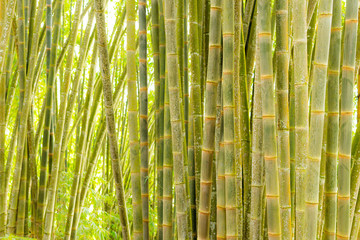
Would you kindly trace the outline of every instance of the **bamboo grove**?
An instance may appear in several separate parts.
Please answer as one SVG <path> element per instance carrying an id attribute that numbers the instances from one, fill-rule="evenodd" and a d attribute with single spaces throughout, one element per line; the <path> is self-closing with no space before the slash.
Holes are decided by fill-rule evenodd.
<path id="1" fill-rule="evenodd" d="M 220 239 L 289 239 L 303 240 L 360 239 L 360 24 L 360 0 L 55 0 L 0 0 L 0 238 L 53 239 Z"/>

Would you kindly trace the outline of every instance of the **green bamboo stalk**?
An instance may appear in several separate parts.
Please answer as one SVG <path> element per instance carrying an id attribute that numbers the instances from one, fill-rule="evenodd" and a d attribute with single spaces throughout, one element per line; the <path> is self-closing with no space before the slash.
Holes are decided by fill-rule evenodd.
<path id="1" fill-rule="evenodd" d="M 336 239 L 336 233 L 337 189 L 337 161 L 338 147 L 339 125 L 339 89 L 340 57 L 341 47 L 340 49 L 341 39 L 341 0 L 333 0 L 333 13 L 332 20 L 330 44 L 328 68 L 328 84 L 327 88 L 328 114 L 328 122 L 326 165 L 326 174 L 324 194 L 324 202 L 325 214 L 323 234 L 323 239 Z"/>
<path id="2" fill-rule="evenodd" d="M 219 98 L 217 98 L 217 108 L 220 113 L 219 119 L 217 123 L 217 127 L 218 131 L 217 132 L 219 140 L 219 148 L 217 156 L 217 178 L 216 182 L 217 186 L 217 231 L 217 239 L 226 239 L 226 223 L 225 200 L 225 173 L 224 150 L 224 126 L 223 111 L 222 102 L 223 98 L 222 93 L 222 78 L 219 83 L 218 87 L 221 91 L 221 93 L 218 93 Z"/>
<path id="3" fill-rule="evenodd" d="M 122 179 L 121 167 L 119 161 L 119 155 L 117 143 L 117 138 L 115 126 L 114 115 L 114 111 L 111 91 L 110 72 L 110 66 L 107 47 L 106 32 L 105 16 L 104 9 L 104 5 L 102 0 L 95 0 L 95 6 L 97 29 L 100 67 L 102 71 L 102 76 L 104 99 L 104 104 L 106 107 L 106 115 L 107 129 L 110 145 L 110 149 L 112 161 L 113 176 L 116 184 L 116 192 L 119 208 L 122 230 L 122 237 L 125 239 L 130 239 L 129 227 L 128 224 L 127 213 L 125 207 L 125 200 L 123 184 Z M 127 9 L 128 15 L 131 8 L 127 3 Z M 141 213 L 141 207 L 139 212 Z M 142 225 L 141 230 L 142 232 Z"/>
<path id="4" fill-rule="evenodd" d="M 195 188 L 196 210 L 199 206 L 200 176 L 201 157 L 202 131 L 202 109 L 201 102 L 202 104 L 201 91 L 201 77 L 200 66 L 201 62 L 200 57 L 200 45 L 201 31 L 199 32 L 200 25 L 198 13 L 200 9 L 198 9 L 198 0 L 189 0 L 189 23 L 190 29 L 189 40 L 190 60 L 192 64 L 190 65 L 191 85 L 190 101 L 192 112 L 192 118 L 194 131 L 190 131 L 193 133 L 194 158 L 195 174 Z M 192 231 L 196 233 L 196 229 Z"/>
<path id="5" fill-rule="evenodd" d="M 248 0 L 250 1 L 246 1 L 245 9 L 243 17 L 243 25 L 244 39 L 247 44 L 250 29 L 250 25 L 254 24 L 255 26 L 256 24 L 256 22 L 251 22 L 252 16 L 255 16 L 256 14 L 256 10 L 255 8 L 256 4 L 256 0 Z"/>
<path id="6" fill-rule="evenodd" d="M 316 239 L 317 235 L 317 222 L 319 202 L 319 197 L 320 163 L 321 159 L 324 123 L 325 105 L 326 82 L 327 78 L 327 69 L 329 52 L 331 28 L 332 8 L 332 1 L 321 0 L 319 4 L 319 18 L 316 38 L 316 42 L 314 60 L 312 77 L 313 77 L 310 103 L 311 111 L 310 122 L 309 145 L 308 161 L 307 165 L 306 174 L 307 183 L 306 185 L 305 202 L 306 206 L 305 213 L 306 239 Z"/>
<path id="7" fill-rule="evenodd" d="M 248 239 L 250 232 L 250 222 L 251 208 L 250 204 L 251 198 L 251 160 L 250 137 L 249 104 L 248 86 L 247 73 L 246 56 L 244 36 L 243 29 L 242 32 L 240 44 L 240 76 L 239 80 L 240 102 L 240 133 L 241 149 L 242 149 L 240 157 L 241 157 L 241 162 L 243 165 L 244 185 L 243 189 L 244 193 L 244 228 L 244 237 Z M 241 181 L 237 184 L 241 186 Z M 242 208 L 239 205 L 238 208 Z M 240 22 L 241 27 L 242 22 Z"/>
<path id="8" fill-rule="evenodd" d="M 149 239 L 149 193 L 148 174 L 149 162 L 148 155 L 149 157 L 148 142 L 148 110 L 147 77 L 147 33 L 146 29 L 147 25 L 146 20 L 146 0 L 141 0 L 138 7 L 139 9 L 139 61 L 140 87 L 140 96 L 139 94 L 140 102 L 139 110 L 140 118 L 140 143 L 141 165 L 141 196 L 142 200 L 143 226 L 143 240 Z"/>
<path id="9" fill-rule="evenodd" d="M 341 237 L 347 239 L 349 238 L 351 225 L 350 224 L 350 179 L 351 155 L 352 124 L 353 102 L 353 89 L 355 73 L 355 66 L 356 42 L 357 38 L 356 34 L 358 14 L 358 1 L 352 1 L 350 0 L 346 2 L 346 9 L 344 31 L 344 46 L 342 62 L 341 93 L 340 105 L 341 113 L 340 117 L 339 152 L 338 183 L 338 192 L 337 237 Z"/>
<path id="10" fill-rule="evenodd" d="M 6 121 L 6 78 L 3 77 L 3 71 L 5 63 L 5 54 L 6 46 L 8 42 L 10 34 L 11 27 L 12 17 L 14 11 L 15 5 L 14 1 L 9 1 L 6 7 L 6 1 L 1 1 L 1 8 L 0 13 L 1 17 L 1 27 L 0 50 L 0 235 L 1 237 L 5 236 L 6 225 L 6 196 L 5 173 L 5 159 Z"/>
<path id="11" fill-rule="evenodd" d="M 294 107 L 295 115 L 295 131 L 294 129 L 295 139 L 295 186 L 296 197 L 295 216 L 296 221 L 295 224 L 295 235 L 296 239 L 304 239 L 304 235 L 306 230 L 305 225 L 305 177 L 306 161 L 308 150 L 308 100 L 308 77 L 307 72 L 308 66 L 307 62 L 306 21 L 306 1 L 302 0 L 298 1 L 292 1 L 292 17 L 293 29 L 293 63 L 294 69 L 293 69 L 295 101 Z"/>
<path id="12" fill-rule="evenodd" d="M 16 226 L 16 235 L 19 236 L 23 237 L 24 236 L 25 220 L 26 197 L 26 181 L 27 171 L 28 159 L 27 140 L 25 143 L 24 155 L 22 163 L 20 184 L 19 195 L 18 209 L 17 213 Z"/>
<path id="13" fill-rule="evenodd" d="M 263 152 L 263 133 L 262 110 L 261 88 L 260 73 L 259 48 L 259 42 L 257 37 L 256 44 L 256 65 L 254 82 L 253 107 L 252 130 L 252 139 L 253 143 L 252 148 L 252 162 L 251 193 L 251 206 L 250 229 L 250 239 L 261 239 L 262 235 L 263 209 L 262 205 L 263 201 L 262 196 L 263 196 L 264 186 L 263 171 L 264 167 Z"/>
<path id="14" fill-rule="evenodd" d="M 18 124 L 19 130 L 19 135 L 17 141 L 17 145 L 16 164 L 13 176 L 13 181 L 10 200 L 10 205 L 8 213 L 8 223 L 7 230 L 9 234 L 14 234 L 16 229 L 16 216 L 18 208 L 18 200 L 20 185 L 21 171 L 24 152 L 25 140 L 25 135 L 28 111 L 27 107 L 30 101 L 31 86 L 25 90 L 26 67 L 25 56 L 25 34 L 24 11 L 24 7 L 23 0 L 17 0 L 17 28 L 18 48 L 18 52 L 19 80 L 19 90 L 20 94 L 19 101 L 19 120 Z M 25 91 L 26 93 L 26 102 L 25 99 Z"/>
<path id="15" fill-rule="evenodd" d="M 188 220 L 187 214 L 188 208 L 186 192 L 185 176 L 184 163 L 186 154 L 184 152 L 182 134 L 183 136 L 182 109 L 180 99 L 179 76 L 178 62 L 176 42 L 176 5 L 174 1 L 167 0 L 165 3 L 165 30 L 167 42 L 166 47 L 166 57 L 167 67 L 170 108 L 170 113 L 172 137 L 172 147 L 174 170 L 175 168 L 174 177 L 176 204 L 177 235 L 178 239 L 188 239 Z"/>
<path id="16" fill-rule="evenodd" d="M 37 227 L 37 237 L 42 239 L 43 233 L 43 228 L 44 214 L 46 206 L 46 172 L 48 159 L 49 143 L 49 138 L 50 124 L 51 118 L 50 120 L 52 101 L 52 91 L 49 79 L 50 77 L 50 59 L 51 41 L 52 19 L 52 6 L 51 0 L 46 0 L 46 70 L 47 78 L 46 85 L 47 83 L 46 103 L 45 126 L 44 125 L 43 142 L 41 160 L 40 175 L 39 186 L 38 205 L 36 217 Z"/>
<path id="17" fill-rule="evenodd" d="M 65 75 L 63 81 L 64 85 L 62 88 L 62 93 L 61 99 L 64 99 L 68 92 L 70 83 L 73 58 L 76 38 L 79 25 L 79 17 L 82 6 L 82 0 L 77 0 L 76 3 L 75 10 L 71 34 L 69 42 L 69 47 L 65 69 Z M 72 187 L 70 200 L 69 204 L 67 221 L 65 231 L 65 239 L 69 239 L 72 222 L 72 218 L 74 209 L 74 202 L 75 200 L 73 195 L 77 188 L 79 179 L 79 172 L 82 160 L 83 154 L 84 139 L 86 137 L 87 130 L 82 128 L 81 136 L 79 141 L 78 150 L 75 161 L 74 177 Z M 88 119 L 85 115 L 82 120 L 85 121 Z M 88 111 L 85 112 L 88 114 Z"/>
<path id="18" fill-rule="evenodd" d="M 223 2 L 223 23 L 222 27 L 223 31 L 223 79 L 222 88 L 223 100 L 224 122 L 224 151 L 225 173 L 225 200 L 226 222 L 226 238 L 234 238 L 237 234 L 235 221 L 236 223 L 236 197 L 235 190 L 236 192 L 235 179 L 235 157 L 234 153 L 235 148 L 234 143 L 234 120 L 235 112 L 233 88 L 234 84 L 234 62 L 233 64 L 234 56 L 233 50 L 234 44 L 234 0 L 227 0 Z"/>
<path id="19" fill-rule="evenodd" d="M 135 57 L 136 44 L 133 40 L 135 37 L 135 24 L 136 18 L 135 5 L 135 1 L 131 0 L 126 0 L 127 18 L 127 72 L 128 94 L 128 112 L 130 153 L 131 173 L 132 202 L 133 210 L 133 239 L 143 239 L 143 233 L 142 210 L 140 166 L 139 144 L 138 129 L 139 113 L 137 107 L 136 73 L 136 55 Z M 140 51 L 143 47 L 141 43 Z M 143 88 L 143 83 L 139 86 Z M 142 110 L 141 115 L 145 114 Z M 140 36 L 140 43 L 141 41 L 141 34 Z M 143 32 L 143 29 L 139 30 Z M 142 54 L 140 57 L 144 57 Z"/>
<path id="20" fill-rule="evenodd" d="M 213 168 L 212 163 L 214 158 L 215 144 L 215 131 L 217 108 L 216 110 L 217 96 L 217 87 L 221 77 L 221 67 L 220 63 L 221 49 L 221 2 L 217 0 L 212 0 L 210 10 L 209 54 L 206 83 L 205 98 L 205 107 L 204 130 L 203 134 L 204 138 L 202 153 L 201 166 L 200 187 L 198 225 L 197 229 L 198 231 L 198 239 L 209 239 L 210 215 L 211 203 L 212 181 L 212 176 Z"/>
<path id="21" fill-rule="evenodd" d="M 234 87 L 233 91 L 234 97 L 234 104 L 235 108 L 234 117 L 234 153 L 235 169 L 236 203 L 236 213 L 237 237 L 241 239 L 243 238 L 243 232 L 246 236 L 248 228 L 247 230 L 248 225 L 246 224 L 245 211 L 249 208 L 243 204 L 243 178 L 244 180 L 244 187 L 246 184 L 245 176 L 243 176 L 243 165 L 244 167 L 244 173 L 246 164 L 242 162 L 241 155 L 241 138 L 240 134 L 241 130 L 240 123 L 241 125 L 240 118 L 240 64 L 243 65 L 240 59 L 240 51 L 242 51 L 241 45 L 242 41 L 242 36 L 241 1 L 234 1 L 234 45 L 233 49 L 234 55 L 233 54 L 234 64 L 233 81 Z M 245 194 L 245 188 L 244 190 L 244 196 Z M 250 201 L 246 201 L 247 203 Z"/>
<path id="22" fill-rule="evenodd" d="M 280 217 L 279 186 L 279 178 L 277 158 L 275 128 L 275 100 L 273 88 L 273 70 L 272 63 L 271 40 L 271 5 L 269 1 L 261 0 L 257 4 L 258 10 L 259 36 L 260 54 L 259 52 L 260 64 L 261 94 L 262 102 L 263 140 L 263 146 L 265 165 L 266 202 L 267 203 L 268 231 L 269 238 L 272 239 L 282 238 L 282 233 Z"/>
<path id="23" fill-rule="evenodd" d="M 277 119 L 277 128 L 278 138 L 277 138 L 279 162 L 279 180 L 282 184 L 280 186 L 280 198 L 282 239 L 292 239 L 291 218 L 291 202 L 290 179 L 290 155 L 289 122 L 289 118 L 288 87 L 289 83 L 288 78 L 289 61 L 288 28 L 288 0 L 277 0 L 276 3 L 276 60 L 276 89 L 277 111 L 278 116 Z"/>
<path id="24" fill-rule="evenodd" d="M 159 143 L 157 165 L 157 191 L 158 201 L 157 205 L 158 225 L 158 231 L 157 236 L 159 240 L 163 239 L 163 186 L 163 167 L 164 145 L 164 112 L 164 100 L 165 70 L 166 54 L 165 50 L 166 46 L 165 37 L 164 7 L 164 0 L 158 0 L 159 18 L 159 54 L 160 52 L 159 61 L 159 70 L 160 72 L 159 77 L 160 81 L 159 90 L 159 125 L 158 132 L 159 130 Z"/>
<path id="25" fill-rule="evenodd" d="M 163 239 L 173 239 L 172 212 L 172 199 L 173 201 L 172 192 L 172 187 L 173 165 L 172 148 L 171 143 L 172 145 L 171 136 L 172 138 L 171 131 L 170 112 L 169 99 L 169 95 L 168 80 L 166 76 L 165 83 L 164 110 L 164 151 L 163 174 L 163 198 L 164 196 L 163 203 Z"/>

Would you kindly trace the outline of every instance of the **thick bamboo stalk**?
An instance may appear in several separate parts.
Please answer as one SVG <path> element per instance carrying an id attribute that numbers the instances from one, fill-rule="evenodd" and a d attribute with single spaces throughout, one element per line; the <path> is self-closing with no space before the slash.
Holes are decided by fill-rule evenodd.
<path id="1" fill-rule="evenodd" d="M 260 56 L 260 71 L 261 87 L 262 109 L 263 133 L 263 146 L 265 165 L 265 174 L 266 194 L 268 233 L 269 239 L 282 239 L 282 234 L 280 215 L 279 188 L 279 178 L 276 145 L 276 138 L 275 133 L 276 129 L 275 124 L 275 98 L 273 88 L 274 81 L 273 80 L 272 51 L 271 53 L 271 6 L 269 1 L 262 0 L 258 2 L 258 18 L 259 30 L 258 34 L 259 38 Z"/>
<path id="2" fill-rule="evenodd" d="M 210 22 L 209 50 L 208 67 L 205 95 L 205 109 L 204 130 L 203 134 L 204 138 L 201 163 L 200 190 L 198 225 L 198 239 L 209 239 L 209 231 L 211 203 L 212 181 L 212 176 L 213 168 L 212 164 L 214 156 L 215 146 L 215 129 L 217 109 L 216 110 L 217 94 L 217 87 L 221 77 L 221 66 L 220 62 L 221 52 L 221 8 L 222 10 L 221 2 L 217 0 L 213 0 L 211 3 Z"/>
<path id="3" fill-rule="evenodd" d="M 119 208 L 122 230 L 122 235 L 123 239 L 130 239 L 130 235 L 129 230 L 127 214 L 125 207 L 125 199 L 121 168 L 119 161 L 119 155 L 117 143 L 117 138 L 114 117 L 114 111 L 111 91 L 110 71 L 110 67 L 106 36 L 106 29 L 104 8 L 104 4 L 102 0 L 96 0 L 95 3 L 96 20 L 97 24 L 97 29 L 100 65 L 102 72 L 103 92 L 106 117 L 107 129 L 110 145 L 110 149 L 112 161 L 113 176 L 116 184 L 116 192 Z M 131 7 L 128 3 L 127 8 L 128 15 Z M 132 44 L 128 42 L 129 46 L 130 48 Z M 128 39 L 132 41 L 134 39 Z M 142 231 L 142 225 L 141 228 Z"/>
<path id="4" fill-rule="evenodd" d="M 189 134 L 193 134 L 193 155 L 195 170 L 195 193 L 196 211 L 199 207 L 200 174 L 201 164 L 201 160 L 202 128 L 202 114 L 201 79 L 200 41 L 201 37 L 201 31 L 198 30 L 202 28 L 201 27 L 198 14 L 200 10 L 198 8 L 198 4 L 199 0 L 189 0 L 189 27 L 190 25 L 189 40 L 190 59 L 191 63 L 190 68 L 191 81 L 191 85 L 190 102 L 192 111 L 193 131 L 189 132 Z M 196 229 L 192 231 L 196 233 Z"/>
<path id="5" fill-rule="evenodd" d="M 275 4 L 276 4 L 276 65 L 276 89 L 277 111 L 278 116 L 277 119 L 277 128 L 278 138 L 277 138 L 279 162 L 279 180 L 282 184 L 280 186 L 280 198 L 282 239 L 292 239 L 291 218 L 291 202 L 290 179 L 290 159 L 289 118 L 288 87 L 289 83 L 288 78 L 289 61 L 288 28 L 288 0 L 277 0 Z"/>
<path id="6" fill-rule="evenodd" d="M 1 1 L 1 6 L 0 15 L 1 22 L 0 55 L 0 237 L 5 236 L 6 224 L 6 196 L 5 173 L 5 156 L 6 124 L 6 78 L 3 77 L 3 73 L 5 65 L 5 50 L 9 39 L 11 28 L 12 17 L 14 11 L 15 5 L 14 1 L 9 1 L 6 7 L 6 1 Z"/>
<path id="7" fill-rule="evenodd" d="M 310 121 L 309 148 L 306 175 L 307 182 L 306 186 L 305 201 L 306 207 L 305 212 L 306 232 L 305 239 L 316 239 L 317 235 L 317 229 L 319 198 L 320 163 L 321 159 L 324 126 L 325 100 L 327 73 L 330 41 L 332 10 L 332 1 L 321 0 L 319 6 L 319 17 L 316 38 L 316 42 L 314 59 L 312 77 L 312 84 L 310 104 L 311 112 Z"/>
<path id="8" fill-rule="evenodd" d="M 131 173 L 132 204 L 133 208 L 133 239 L 143 239 L 143 233 L 142 210 L 141 187 L 140 164 L 138 128 L 139 116 L 138 117 L 139 112 L 137 106 L 136 70 L 136 55 L 135 57 L 136 44 L 133 40 L 135 37 L 135 24 L 136 20 L 135 1 L 131 0 L 127 0 L 126 4 L 127 14 L 127 70 L 128 100 L 128 112 L 129 134 L 130 153 Z M 141 43 L 140 48 L 140 52 L 143 47 Z M 140 115 L 143 116 L 143 111 Z M 141 34 L 140 36 L 140 42 L 141 40 Z M 140 57 L 144 57 L 142 54 Z M 139 87 L 143 87 L 143 84 Z"/>
<path id="9" fill-rule="evenodd" d="M 341 40 L 341 0 L 333 0 L 333 13 L 332 20 L 330 44 L 328 68 L 327 100 L 328 102 L 328 121 L 326 153 L 326 176 L 324 190 L 324 205 L 325 211 L 324 220 L 323 239 L 336 239 L 336 234 L 337 188 L 337 161 L 338 145 L 339 123 L 339 83 Z"/>
<path id="10" fill-rule="evenodd" d="M 186 193 L 184 162 L 186 156 L 184 152 L 183 143 L 183 139 L 182 108 L 180 100 L 179 75 L 176 41 L 176 4 L 174 1 L 166 0 L 165 5 L 165 30 L 167 42 L 166 47 L 166 56 L 170 105 L 170 113 L 172 137 L 172 148 L 174 169 L 177 169 L 174 173 L 174 178 L 176 202 L 177 235 L 178 239 L 188 239 L 188 218 L 187 214 L 188 208 L 188 203 Z"/>
<path id="11" fill-rule="evenodd" d="M 308 76 L 307 51 L 306 30 L 307 26 L 306 21 L 306 1 L 302 0 L 297 1 L 292 1 L 292 17 L 293 29 L 293 62 L 294 70 L 293 68 L 295 101 L 294 107 L 295 111 L 295 161 L 295 188 L 296 196 L 295 203 L 296 201 L 295 212 L 296 218 L 295 227 L 295 235 L 296 239 L 304 239 L 304 235 L 306 230 L 305 225 L 305 179 L 306 162 L 308 150 L 308 100 Z"/>
<path id="12" fill-rule="evenodd" d="M 356 33 L 358 22 L 358 1 L 352 0 L 348 0 L 346 3 L 346 9 L 344 31 L 344 46 L 342 62 L 341 93 L 340 105 L 341 113 L 340 117 L 339 152 L 338 183 L 338 192 L 337 237 L 348 239 L 350 234 L 350 179 L 351 157 L 352 122 L 353 104 L 353 92 L 355 72 L 355 65 L 356 43 L 357 37 Z"/>
<path id="13" fill-rule="evenodd" d="M 225 173 L 225 200 L 226 222 L 226 238 L 234 238 L 237 234 L 235 221 L 236 223 L 236 198 L 235 173 L 234 124 L 235 111 L 233 87 L 234 87 L 234 62 L 233 64 L 234 56 L 233 48 L 234 46 L 234 0 L 227 0 L 223 2 L 223 23 L 222 27 L 223 31 L 223 67 L 222 71 L 223 77 L 222 89 L 223 99 L 224 123 L 224 151 Z"/>
<path id="14" fill-rule="evenodd" d="M 17 127 L 19 127 L 19 135 L 17 141 L 17 149 L 15 170 L 14 171 L 12 188 L 11 192 L 10 205 L 8 213 L 8 225 L 7 230 L 9 234 L 14 234 L 16 229 L 16 216 L 18 208 L 18 199 L 20 186 L 23 157 L 24 153 L 26 136 L 26 129 L 28 111 L 28 107 L 31 101 L 31 86 L 25 89 L 26 74 L 25 49 L 25 34 L 24 11 L 24 6 L 22 0 L 17 0 L 17 25 L 18 51 L 19 81 L 20 98 L 19 99 L 19 118 L 20 120 Z M 25 97 L 25 92 L 26 94 L 26 100 Z"/>

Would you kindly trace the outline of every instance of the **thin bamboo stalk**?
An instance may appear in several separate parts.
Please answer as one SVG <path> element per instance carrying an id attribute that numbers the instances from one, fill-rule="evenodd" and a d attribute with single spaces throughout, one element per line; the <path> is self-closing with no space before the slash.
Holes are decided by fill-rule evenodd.
<path id="1" fill-rule="evenodd" d="M 172 193 L 172 187 L 173 165 L 172 148 L 171 143 L 172 145 L 171 136 L 172 138 L 171 132 L 170 111 L 169 100 L 169 96 L 168 79 L 166 76 L 165 83 L 164 110 L 164 151 L 163 174 L 163 198 L 164 196 L 163 205 L 163 239 L 172 239 L 173 235 L 172 216 L 172 202 L 173 198 Z"/>
<path id="2" fill-rule="evenodd" d="M 139 110 L 140 118 L 140 144 L 141 170 L 140 168 L 141 176 L 141 190 L 143 222 L 143 240 L 149 239 L 149 195 L 148 166 L 149 162 L 148 137 L 148 100 L 147 77 L 147 33 L 146 29 L 147 25 L 146 20 L 146 0 L 142 0 L 138 2 L 139 16 L 139 63 L 140 85 L 140 96 L 139 94 L 140 102 Z"/>

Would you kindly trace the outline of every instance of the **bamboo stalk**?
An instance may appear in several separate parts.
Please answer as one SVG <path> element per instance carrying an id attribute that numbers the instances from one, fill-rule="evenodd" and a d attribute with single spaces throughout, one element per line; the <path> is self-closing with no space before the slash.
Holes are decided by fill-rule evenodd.
<path id="1" fill-rule="evenodd" d="M 97 29 L 100 67 L 102 71 L 102 76 L 104 99 L 104 104 L 106 108 L 106 117 L 107 129 L 110 145 L 110 149 L 112 161 L 113 176 L 116 184 L 116 192 L 119 208 L 122 230 L 122 237 L 125 239 L 130 239 L 130 235 L 129 230 L 127 214 L 125 207 L 125 200 L 123 184 L 122 179 L 121 167 L 119 163 L 119 154 L 117 144 L 117 136 L 115 133 L 114 111 L 111 91 L 110 72 L 110 66 L 107 47 L 105 18 L 104 11 L 104 5 L 102 0 L 95 0 L 95 6 Z M 128 3 L 127 8 L 129 14 L 130 7 Z"/>
<path id="2" fill-rule="evenodd" d="M 306 230 L 305 225 L 305 179 L 306 161 L 308 150 L 308 100 L 308 77 L 307 70 L 308 72 L 307 56 L 306 27 L 306 0 L 292 1 L 292 16 L 293 26 L 298 26 L 293 28 L 293 63 L 295 103 L 294 105 L 295 113 L 295 174 L 295 188 L 296 196 L 295 203 L 296 201 L 295 212 L 295 235 L 296 239 L 304 239 L 304 235 Z"/>
<path id="3" fill-rule="evenodd" d="M 182 109 L 180 99 L 179 74 L 176 41 L 176 5 L 174 1 L 166 0 L 165 3 L 165 30 L 167 42 L 166 47 L 166 57 L 167 67 L 170 108 L 170 113 L 172 137 L 172 148 L 174 169 L 177 169 L 174 173 L 174 178 L 176 202 L 177 235 L 178 239 L 188 239 L 188 225 L 187 212 L 188 207 L 186 193 L 184 162 L 186 156 L 184 152 L 182 134 L 183 134 L 182 115 L 181 113 Z"/>
<path id="4" fill-rule="evenodd" d="M 358 14 L 358 1 L 352 0 L 346 1 L 346 9 L 344 31 L 344 46 L 342 62 L 341 92 L 340 105 L 341 112 L 340 117 L 339 152 L 338 183 L 338 195 L 337 234 L 337 238 L 341 237 L 346 239 L 349 238 L 351 225 L 350 224 L 350 179 L 351 157 L 352 122 L 353 104 L 353 91 L 355 72 L 355 66 L 356 42 L 357 38 L 356 34 Z"/>
<path id="5" fill-rule="evenodd" d="M 149 157 L 148 142 L 148 99 L 147 76 L 147 33 L 146 29 L 147 25 L 146 20 L 146 0 L 142 0 L 138 2 L 139 16 L 139 63 L 140 85 L 140 96 L 139 94 L 140 102 L 139 110 L 140 118 L 140 148 L 141 166 L 140 170 L 141 176 L 141 191 L 143 222 L 143 240 L 149 239 L 149 201 L 148 166 L 149 162 L 148 155 Z"/>
<path id="6" fill-rule="evenodd" d="M 272 64 L 271 41 L 271 6 L 269 1 L 258 1 L 258 11 L 259 31 L 260 63 L 261 94 L 262 102 L 263 139 L 263 146 L 265 165 L 265 174 L 266 194 L 268 233 L 270 239 L 282 239 L 282 234 L 280 215 L 279 188 L 279 178 L 276 147 L 275 124 L 275 98 L 273 88 L 273 69 Z"/>
<path id="7" fill-rule="evenodd" d="M 217 0 L 211 1 L 210 23 L 209 51 L 207 79 L 206 79 L 205 102 L 205 111 L 204 130 L 203 134 L 204 138 L 201 163 L 200 192 L 198 222 L 198 239 L 209 239 L 209 231 L 211 202 L 212 182 L 212 176 L 213 168 L 212 163 L 214 158 L 215 144 L 215 131 L 217 108 L 216 110 L 217 94 L 217 89 L 221 76 L 221 66 L 220 62 L 221 50 L 221 2 Z"/>

